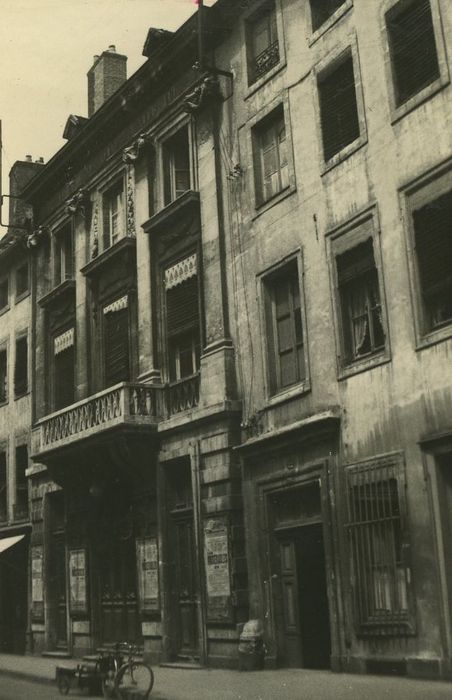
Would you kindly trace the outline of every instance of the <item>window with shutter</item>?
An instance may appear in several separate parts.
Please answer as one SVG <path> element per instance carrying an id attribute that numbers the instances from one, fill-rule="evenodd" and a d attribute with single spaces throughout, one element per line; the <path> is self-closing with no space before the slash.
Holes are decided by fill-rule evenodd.
<path id="1" fill-rule="evenodd" d="M 426 330 L 430 331 L 452 322 L 452 191 L 449 191 L 413 212 L 413 219 L 415 239 L 415 249 L 425 317 Z"/>
<path id="2" fill-rule="evenodd" d="M 128 298 L 125 296 L 104 307 L 103 311 L 104 321 L 104 368 L 105 388 L 121 382 L 130 380 L 129 319 Z"/>
<path id="3" fill-rule="evenodd" d="M 7 465 L 6 452 L 1 450 L 0 455 L 0 522 L 5 522 L 7 519 Z"/>
<path id="4" fill-rule="evenodd" d="M 73 238 L 72 227 L 70 223 L 55 235 L 54 248 L 54 282 L 55 286 L 69 279 L 73 279 L 74 273 L 74 261 Z"/>
<path id="5" fill-rule="evenodd" d="M 318 86 L 323 147 L 325 161 L 329 160 L 347 146 L 357 139 L 360 135 L 360 130 L 352 53 L 348 52 L 336 65 L 326 71 L 322 71 L 318 77 Z"/>
<path id="6" fill-rule="evenodd" d="M 411 0 L 411 2 L 399 2 L 386 13 L 386 23 L 397 107 L 405 102 L 440 77 L 440 73 L 430 0 Z"/>
<path id="7" fill-rule="evenodd" d="M 19 338 L 16 342 L 15 366 L 14 379 L 15 396 L 17 397 L 26 393 L 28 389 L 28 340 L 26 336 Z"/>
<path id="8" fill-rule="evenodd" d="M 73 403 L 75 395 L 75 358 L 74 335 L 74 328 L 71 328 L 54 338 L 54 355 L 53 359 L 54 363 L 53 371 L 54 401 L 54 410 L 58 410 Z"/>
<path id="9" fill-rule="evenodd" d="M 190 152 L 188 127 L 186 125 L 174 135 L 165 141 L 163 145 L 163 174 L 164 196 L 164 206 L 175 200 L 185 192 L 190 189 L 191 185 Z"/>
<path id="10" fill-rule="evenodd" d="M 247 47 L 248 69 L 248 84 L 251 85 L 264 75 L 272 68 L 279 63 L 280 57 L 279 44 L 277 31 L 276 12 L 274 2 L 269 2 L 263 7 L 259 8 L 259 13 L 251 18 L 247 23 Z"/>
<path id="11" fill-rule="evenodd" d="M 199 370 L 200 362 L 200 329 L 198 277 L 196 269 L 196 256 L 191 256 L 165 271 L 166 291 L 166 312 L 169 367 L 169 376 L 171 382 L 191 376 Z M 190 266 L 189 272 L 186 261 L 195 260 Z"/>
<path id="12" fill-rule="evenodd" d="M 337 275 L 341 309 L 343 342 L 344 348 L 345 362 L 349 363 L 383 350 L 385 346 L 385 336 L 380 297 L 378 274 L 375 263 L 372 239 L 368 239 L 336 257 Z"/>
<path id="13" fill-rule="evenodd" d="M 6 348 L 0 349 L 0 403 L 6 402 L 8 397 L 8 383 L 7 360 L 7 352 Z"/>
<path id="14" fill-rule="evenodd" d="M 312 30 L 315 31 L 322 26 L 337 9 L 344 4 L 346 0 L 310 0 L 312 26 Z"/>
<path id="15" fill-rule="evenodd" d="M 276 110 L 261 123 L 254 127 L 255 170 L 256 194 L 258 204 L 264 203 L 289 186 L 289 180 L 286 131 L 282 106 Z"/>
<path id="16" fill-rule="evenodd" d="M 270 388 L 272 393 L 303 381 L 306 377 L 306 369 L 305 346 L 298 271 L 296 259 L 264 280 L 265 303 L 267 332 L 267 348 L 270 382 Z"/>

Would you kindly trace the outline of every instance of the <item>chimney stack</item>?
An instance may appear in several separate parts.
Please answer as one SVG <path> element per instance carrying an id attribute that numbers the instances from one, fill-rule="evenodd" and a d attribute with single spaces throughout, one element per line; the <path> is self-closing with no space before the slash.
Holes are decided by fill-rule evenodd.
<path id="1" fill-rule="evenodd" d="M 102 52 L 100 56 L 94 56 L 94 62 L 87 74 L 88 78 L 88 116 L 91 117 L 102 105 L 106 101 L 112 96 L 127 79 L 127 56 L 116 53 L 116 46 L 110 45 L 107 50 Z"/>
<path id="2" fill-rule="evenodd" d="M 20 198 L 22 191 L 28 183 L 40 170 L 44 165 L 44 159 L 42 158 L 34 162 L 31 155 L 26 155 L 24 160 L 15 162 L 12 167 L 9 174 L 9 192 L 12 197 L 9 201 L 9 226 L 17 225 L 21 226 L 31 216 L 31 210 L 29 205 Z"/>

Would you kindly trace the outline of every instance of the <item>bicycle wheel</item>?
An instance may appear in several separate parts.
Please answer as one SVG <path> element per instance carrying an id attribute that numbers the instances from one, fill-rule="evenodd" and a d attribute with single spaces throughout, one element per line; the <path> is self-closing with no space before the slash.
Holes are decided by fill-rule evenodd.
<path id="1" fill-rule="evenodd" d="M 152 669 L 147 665 L 142 662 L 136 661 L 122 665 L 115 678 L 115 689 L 118 700 L 135 700 L 148 698 L 154 683 L 154 675 Z"/>

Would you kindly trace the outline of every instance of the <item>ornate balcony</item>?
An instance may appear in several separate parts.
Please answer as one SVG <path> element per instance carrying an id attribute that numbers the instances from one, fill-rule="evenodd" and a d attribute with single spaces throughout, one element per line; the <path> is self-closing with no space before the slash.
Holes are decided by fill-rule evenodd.
<path id="1" fill-rule="evenodd" d="M 156 425 L 163 413 L 163 396 L 162 387 L 153 385 L 122 383 L 96 394 L 46 417 L 38 421 L 39 433 L 39 438 L 35 457 L 39 458 L 39 455 L 104 433 L 115 428 L 128 427 L 151 427 Z"/>
<path id="2" fill-rule="evenodd" d="M 170 383 L 167 387 L 167 411 L 168 417 L 186 410 L 195 408 L 199 402 L 199 390 L 200 380 L 199 373 L 178 381 Z"/>
<path id="3" fill-rule="evenodd" d="M 254 58 L 252 67 L 253 71 L 253 82 L 257 81 L 262 76 L 268 72 L 272 68 L 279 63 L 280 58 L 279 45 L 278 39 L 276 40 L 258 55 Z"/>

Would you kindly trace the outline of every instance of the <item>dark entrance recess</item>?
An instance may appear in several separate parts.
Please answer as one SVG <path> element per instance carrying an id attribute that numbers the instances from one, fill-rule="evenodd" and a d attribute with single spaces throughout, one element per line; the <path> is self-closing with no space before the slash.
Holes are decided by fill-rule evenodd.
<path id="1" fill-rule="evenodd" d="M 27 605 L 27 564 L 28 546 L 26 537 L 0 554 L 0 652 L 5 653 L 24 654 L 26 649 Z"/>
<path id="2" fill-rule="evenodd" d="M 284 666 L 323 669 L 330 667 L 331 642 L 330 635 L 330 624 L 326 578 L 325 552 L 320 507 L 320 486 L 318 481 L 295 489 L 282 491 L 271 495 L 270 500 L 272 509 L 274 537 L 273 584 L 275 608 L 275 621 L 279 663 Z"/>
<path id="3" fill-rule="evenodd" d="M 199 660 L 198 600 L 199 596 L 199 583 L 195 543 L 193 501 L 190 462 L 185 460 L 169 467 L 167 474 L 169 513 L 168 532 L 170 545 L 169 550 L 172 554 L 170 567 L 172 611 L 173 656 L 180 659 Z"/>
<path id="4" fill-rule="evenodd" d="M 68 644 L 67 623 L 66 563 L 65 505 L 63 492 L 57 492 L 49 495 L 50 535 L 50 542 L 51 550 L 48 565 L 50 602 L 50 617 L 51 635 L 54 641 L 54 645 L 59 649 L 66 649 Z"/>

